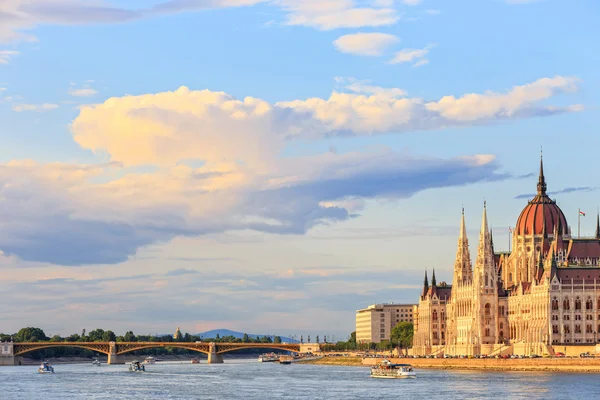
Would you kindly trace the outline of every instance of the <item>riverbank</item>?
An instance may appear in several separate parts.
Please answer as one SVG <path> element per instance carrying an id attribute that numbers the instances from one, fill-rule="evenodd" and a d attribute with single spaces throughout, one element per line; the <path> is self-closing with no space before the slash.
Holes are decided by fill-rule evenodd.
<path id="1" fill-rule="evenodd" d="M 577 372 L 600 373 L 600 359 L 590 358 L 547 358 L 525 359 L 435 359 L 389 358 L 389 360 L 396 363 L 408 363 L 419 369 L 476 370 L 521 372 L 522 371 L 555 372 Z M 324 357 L 317 360 L 306 361 L 305 363 L 320 365 L 360 366 L 367 367 L 374 365 L 381 362 L 381 358 L 339 357 Z"/>

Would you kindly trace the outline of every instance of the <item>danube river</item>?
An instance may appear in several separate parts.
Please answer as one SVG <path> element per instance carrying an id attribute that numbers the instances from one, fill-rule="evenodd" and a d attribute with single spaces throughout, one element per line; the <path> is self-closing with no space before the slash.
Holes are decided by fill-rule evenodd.
<path id="1" fill-rule="evenodd" d="M 303 399 L 367 399 L 371 398 L 392 399 L 481 399 L 488 398 L 511 399 L 593 399 L 600 393 L 600 377 L 594 374 L 519 372 L 519 373 L 434 370 L 418 370 L 419 378 L 410 380 L 370 379 L 368 368 L 293 364 L 283 365 L 244 360 L 237 361 L 228 359 L 225 364 L 200 364 L 160 363 L 146 366 L 147 373 L 128 373 L 126 365 L 104 365 L 97 367 L 87 364 L 55 365 L 56 374 L 38 375 L 36 366 L 0 367 L 0 396 L 1 400 L 56 399 L 218 399 L 270 399 L 274 398 Z"/>

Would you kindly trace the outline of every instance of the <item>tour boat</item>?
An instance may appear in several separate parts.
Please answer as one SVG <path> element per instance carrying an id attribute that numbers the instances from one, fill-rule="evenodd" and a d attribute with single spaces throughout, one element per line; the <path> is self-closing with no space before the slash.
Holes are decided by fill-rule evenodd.
<path id="1" fill-rule="evenodd" d="M 146 357 L 144 361 L 145 364 L 154 364 L 156 363 L 156 359 L 154 357 L 150 356 L 148 357 Z"/>
<path id="2" fill-rule="evenodd" d="M 54 373 L 54 369 L 50 364 L 48 361 L 46 361 L 42 363 L 38 369 L 38 373 L 44 374 L 49 373 Z"/>
<path id="3" fill-rule="evenodd" d="M 200 363 L 199 359 L 195 358 L 192 358 L 191 361 L 192 364 L 198 364 Z"/>
<path id="4" fill-rule="evenodd" d="M 279 360 L 279 356 L 273 353 L 266 353 L 268 354 L 263 354 L 258 357 L 258 361 L 261 362 L 274 362 Z"/>
<path id="5" fill-rule="evenodd" d="M 381 363 L 371 368 L 371 378 L 416 378 L 416 374 L 410 364 L 395 364 L 387 360 L 383 360 Z"/>
<path id="6" fill-rule="evenodd" d="M 129 371 L 136 372 L 145 372 L 145 366 L 141 363 L 138 361 L 132 361 L 129 366 Z"/>
<path id="7" fill-rule="evenodd" d="M 283 356 L 279 358 L 279 363 L 284 365 L 288 365 L 291 364 L 293 357 L 289 356 Z"/>
<path id="8" fill-rule="evenodd" d="M 95 366 L 100 366 L 101 364 L 102 363 L 98 360 L 96 359 L 91 363 Z"/>

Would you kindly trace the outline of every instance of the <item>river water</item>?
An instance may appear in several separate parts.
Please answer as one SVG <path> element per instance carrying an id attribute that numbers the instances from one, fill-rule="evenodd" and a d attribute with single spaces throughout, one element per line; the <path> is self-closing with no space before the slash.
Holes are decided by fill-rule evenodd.
<path id="1" fill-rule="evenodd" d="M 509 373 L 469 371 L 417 370 L 418 378 L 409 380 L 389 379 L 371 379 L 368 368 L 293 364 L 283 365 L 244 360 L 228 360 L 223 364 L 158 363 L 146 366 L 146 373 L 133 373 L 128 371 L 126 365 L 104 365 L 97 367 L 87 364 L 55 365 L 55 374 L 37 374 L 37 366 L 0 367 L 0 400 L 83 399 L 241 399 L 245 400 L 282 398 L 287 399 L 485 399 L 584 399 L 589 400 L 600 398 L 600 376 L 593 374 L 521 372 Z"/>

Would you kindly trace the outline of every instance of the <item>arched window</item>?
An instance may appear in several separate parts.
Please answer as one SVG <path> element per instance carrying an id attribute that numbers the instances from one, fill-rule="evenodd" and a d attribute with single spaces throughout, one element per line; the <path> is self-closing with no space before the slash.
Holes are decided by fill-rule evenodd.
<path id="1" fill-rule="evenodd" d="M 593 308 L 593 303 L 590 297 L 588 297 L 588 299 L 586 301 L 586 310 L 592 310 Z"/>
<path id="2" fill-rule="evenodd" d="M 503 322 L 500 322 L 499 325 L 499 329 L 503 329 Z"/>
<path id="3" fill-rule="evenodd" d="M 563 302 L 563 310 L 570 310 L 570 303 L 568 298 L 565 298 Z"/>
<path id="4" fill-rule="evenodd" d="M 557 298 L 555 296 L 552 301 L 552 310 L 558 310 L 559 308 L 559 303 Z"/>
<path id="5" fill-rule="evenodd" d="M 485 330 L 485 336 L 490 336 L 490 330 L 491 329 L 487 328 Z"/>
<path id="6" fill-rule="evenodd" d="M 581 301 L 578 296 L 575 301 L 575 310 L 581 310 Z"/>
<path id="7" fill-rule="evenodd" d="M 491 314 L 491 310 L 490 312 L 491 307 L 489 303 L 486 303 L 484 309 L 485 316 L 490 316 Z"/>
<path id="8" fill-rule="evenodd" d="M 489 284 L 489 278 L 487 272 L 485 275 L 485 286 L 488 286 Z"/>
<path id="9" fill-rule="evenodd" d="M 432 316 L 433 321 L 437 321 L 438 319 L 438 315 L 437 310 L 434 310 Z"/>

